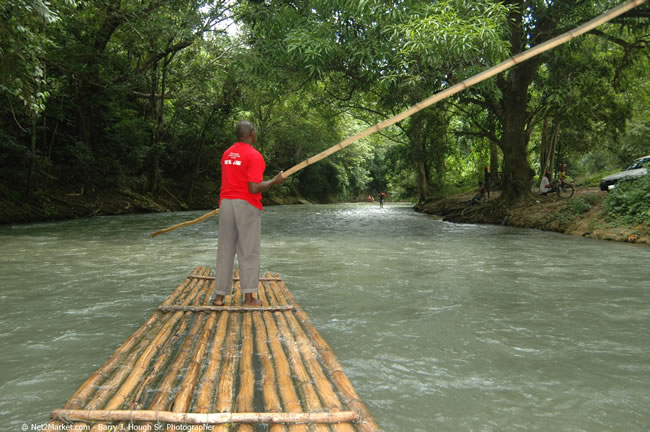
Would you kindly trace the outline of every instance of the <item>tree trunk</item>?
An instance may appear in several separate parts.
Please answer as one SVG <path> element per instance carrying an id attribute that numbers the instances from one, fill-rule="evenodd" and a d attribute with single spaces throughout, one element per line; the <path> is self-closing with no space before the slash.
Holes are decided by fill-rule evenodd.
<path id="1" fill-rule="evenodd" d="M 531 194 L 531 183 L 534 172 L 529 165 L 527 148 L 529 135 L 526 130 L 528 115 L 528 89 L 539 65 L 540 59 L 531 59 L 514 67 L 507 72 L 505 76 L 501 76 L 496 80 L 502 94 L 501 109 L 503 132 L 499 145 L 503 152 L 504 162 L 504 175 L 501 199 L 508 202 L 513 202 L 529 198 Z M 509 19 L 512 54 L 517 54 L 523 50 L 524 33 L 522 9 L 523 1 L 517 0 L 510 3 L 520 6 L 510 13 Z"/>
<path id="2" fill-rule="evenodd" d="M 412 116 L 409 128 L 409 138 L 413 147 L 413 154 L 416 177 L 417 199 L 419 203 L 426 201 L 431 196 L 430 187 L 430 175 L 428 162 L 428 157 L 425 146 L 423 134 L 423 118 L 421 113 L 417 113 Z"/>
<path id="3" fill-rule="evenodd" d="M 499 145 L 504 155 L 504 181 L 501 199 L 512 202 L 528 198 L 531 194 L 531 182 L 533 173 L 529 165 L 527 148 L 528 142 L 526 131 L 527 115 L 527 106 L 528 88 L 532 80 L 536 66 L 530 62 L 514 68 L 502 84 L 503 134 Z"/>
<path id="4" fill-rule="evenodd" d="M 30 118 L 31 122 L 30 133 L 31 137 L 30 138 L 31 146 L 30 144 L 29 164 L 28 168 L 25 193 L 27 197 L 30 197 L 33 191 L 34 175 L 36 168 L 36 162 L 37 158 L 36 154 L 37 132 L 37 115 L 32 109 L 30 112 Z"/>
<path id="5" fill-rule="evenodd" d="M 490 187 L 493 188 L 498 185 L 499 158 L 497 144 L 491 141 L 490 142 L 490 151 L 489 172 L 491 173 L 490 178 Z"/>
<path id="6" fill-rule="evenodd" d="M 557 147 L 560 125 L 561 121 L 556 121 L 547 115 L 544 119 L 543 130 L 542 130 L 540 154 L 540 175 L 543 175 L 546 170 L 548 169 L 552 171 L 556 164 L 555 157 L 556 157 Z"/>

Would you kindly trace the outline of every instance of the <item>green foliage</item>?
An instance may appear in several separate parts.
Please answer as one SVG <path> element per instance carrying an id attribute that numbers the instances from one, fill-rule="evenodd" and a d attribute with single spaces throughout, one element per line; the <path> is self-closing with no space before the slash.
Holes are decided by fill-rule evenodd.
<path id="1" fill-rule="evenodd" d="M 199 193 L 212 193 L 218 180 L 220 154 L 233 142 L 233 124 L 245 117 L 258 126 L 258 142 L 267 162 L 267 176 L 292 166 L 460 80 L 501 61 L 510 49 L 526 48 L 601 12 L 605 4 L 559 0 L 552 2 L 524 1 L 522 47 L 511 47 L 510 19 L 516 15 L 511 2 L 451 0 L 388 3 L 382 0 L 348 1 L 250 1 L 152 0 L 136 1 L 8 0 L 0 3 L 0 93 L 7 103 L 0 105 L 0 157 L 2 181 L 17 187 L 33 175 L 39 184 L 88 185 L 87 190 L 124 186 L 145 190 L 148 184 L 160 183 L 182 199 L 200 201 Z M 545 55 L 528 93 L 528 160 L 538 161 L 542 114 L 560 122 L 558 156 L 569 160 L 569 174 L 586 178 L 594 186 L 606 172 L 650 152 L 650 86 L 647 76 L 650 59 L 640 54 L 647 32 L 634 25 L 609 25 Z M 386 189 L 392 198 L 417 198 L 426 186 L 435 194 L 474 190 L 491 155 L 489 149 L 502 139 L 501 88 L 491 79 L 366 139 L 294 175 L 281 191 L 297 191 L 307 198 L 319 200 L 357 199 Z M 228 35 L 223 29 L 233 13 L 240 19 L 241 38 Z M 573 200 L 569 214 L 586 207 Z"/>
<path id="2" fill-rule="evenodd" d="M 608 219 L 612 222 L 618 224 L 624 223 L 632 225 L 643 224 L 650 227 L 650 175 L 647 175 L 635 181 L 618 183 L 616 188 L 608 193 L 606 201 L 606 207 Z"/>
<path id="3" fill-rule="evenodd" d="M 559 222 L 561 227 L 566 228 L 572 223 L 581 215 L 591 210 L 597 203 L 601 202 L 602 198 L 601 194 L 588 194 L 570 199 L 564 207 L 561 212 L 554 216 Z"/>
<path id="4" fill-rule="evenodd" d="M 25 106 L 28 112 L 39 113 L 45 109 L 45 101 L 48 96 L 48 92 L 40 89 L 45 83 L 44 70 L 41 59 L 50 41 L 46 36 L 45 29 L 47 25 L 59 19 L 58 15 L 51 9 L 49 2 L 40 0 L 11 0 L 0 2 L 0 94 L 15 98 Z"/>

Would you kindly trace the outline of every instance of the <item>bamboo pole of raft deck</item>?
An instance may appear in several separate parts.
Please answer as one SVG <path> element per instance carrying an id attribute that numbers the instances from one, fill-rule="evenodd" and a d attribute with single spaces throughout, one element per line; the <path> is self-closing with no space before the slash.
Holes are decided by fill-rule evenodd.
<path id="1" fill-rule="evenodd" d="M 249 313 L 243 316 L 242 331 L 242 338 L 241 357 L 239 363 L 239 392 L 236 399 L 236 408 L 237 412 L 253 412 L 253 402 L 255 382 L 255 374 L 253 362 L 253 347 L 252 324 L 252 315 Z M 249 424 L 241 424 L 238 429 L 239 432 L 253 432 L 253 426 Z"/>
<path id="2" fill-rule="evenodd" d="M 291 175 L 343 149 L 357 141 L 397 123 L 429 106 L 434 104 L 511 68 L 516 65 L 565 43 L 581 35 L 646 2 L 646 0 L 630 0 L 572 30 L 566 32 L 539 45 L 518 54 L 482 72 L 464 80 L 417 103 L 406 110 L 355 135 L 346 139 L 324 151 L 307 159 L 282 173 L 285 179 Z M 200 222 L 219 213 L 219 208 L 194 220 L 178 224 L 173 226 L 153 233 L 152 237 L 186 226 Z"/>
<path id="3" fill-rule="evenodd" d="M 176 380 L 186 366 L 190 356 L 191 348 L 197 339 L 202 327 L 205 322 L 204 315 L 202 314 L 195 319 L 192 327 L 186 337 L 176 356 L 172 362 L 158 387 L 159 389 L 150 403 L 149 409 L 158 411 L 168 408 Z M 186 313 L 183 320 L 183 324 L 187 323 L 191 317 L 190 313 Z M 170 356 L 170 352 L 166 352 L 162 355 L 165 364 Z M 146 424 L 149 430 L 153 430 L 152 424 Z M 200 296 L 196 296 L 195 303 L 200 302 Z"/>
<path id="4" fill-rule="evenodd" d="M 191 275 L 188 277 L 199 279 L 215 280 L 215 276 L 197 276 Z M 259 281 L 276 280 L 282 280 L 281 278 L 277 278 L 273 277 L 269 278 L 265 277 L 261 277 L 260 276 Z M 239 281 L 240 279 L 239 277 L 235 277 L 234 276 L 233 281 Z"/>
<path id="5" fill-rule="evenodd" d="M 291 305 L 285 305 L 281 306 L 170 306 L 160 307 L 159 310 L 163 312 L 173 312 L 177 311 L 192 312 L 220 312 L 224 311 L 233 312 L 270 311 L 268 312 L 283 311 L 290 311 L 295 310 L 295 306 Z"/>
<path id="6" fill-rule="evenodd" d="M 176 356 L 172 362 L 158 387 L 159 388 L 150 405 L 150 409 L 161 410 L 166 408 L 170 402 L 170 398 L 177 378 L 187 363 L 191 352 L 191 348 L 194 344 L 205 322 L 203 314 L 196 316 L 196 320 L 186 337 Z M 191 317 L 190 313 L 184 314 L 188 319 Z"/>
<path id="7" fill-rule="evenodd" d="M 91 375 L 79 388 L 63 407 L 67 409 L 73 409 L 82 406 L 88 398 L 99 385 L 99 382 L 108 377 L 117 366 L 125 357 L 142 336 L 148 331 L 152 330 L 154 325 L 159 322 L 159 318 L 163 317 L 167 318 L 155 311 L 146 322 L 128 338 L 124 342 L 113 354 L 106 363 Z M 179 296 L 192 281 L 187 277 L 174 291 L 167 299 L 173 299 Z"/>
<path id="8" fill-rule="evenodd" d="M 191 360 L 190 367 L 185 374 L 176 397 L 174 401 L 172 411 L 177 412 L 188 412 L 194 389 L 198 379 L 200 370 L 210 337 L 215 325 L 217 317 L 215 313 L 210 313 L 198 343 L 198 345 Z"/>
<path id="9" fill-rule="evenodd" d="M 158 378 L 158 375 L 167 363 L 169 355 L 167 354 L 170 352 L 169 347 L 184 333 L 188 323 L 188 320 L 182 320 L 180 325 L 175 334 L 168 338 L 165 343 L 161 348 L 161 353 L 153 366 L 149 371 L 145 379 L 141 380 L 138 386 L 133 392 L 133 396 L 130 401 L 125 407 L 130 410 L 137 409 L 142 409 L 142 399 L 145 390 L 149 388 L 150 384 Z M 127 425 L 123 422 L 118 424 L 116 430 L 123 431 L 128 429 Z M 86 409 L 93 409 L 90 407 L 86 407 Z"/>
<path id="10" fill-rule="evenodd" d="M 215 404 L 215 412 L 232 412 L 233 403 L 234 381 L 234 376 L 239 355 L 238 341 L 240 329 L 241 314 L 231 314 L 230 320 L 231 324 L 226 339 L 225 354 L 219 381 L 217 397 Z M 239 306 L 240 300 L 240 287 L 239 281 L 235 287 L 234 304 Z M 229 427 L 222 425 L 217 425 L 212 432 L 228 432 Z"/>
<path id="11" fill-rule="evenodd" d="M 140 385 L 135 389 L 133 397 L 128 407 L 134 409 L 142 409 L 144 402 L 142 399 L 145 391 L 150 388 L 151 383 L 155 382 L 160 377 L 158 376 L 165 367 L 169 359 L 170 347 L 173 346 L 180 337 L 185 331 L 188 324 L 188 320 L 182 320 L 181 324 L 177 330 L 165 343 L 161 348 L 161 353 L 152 368 L 149 370 L 145 379 L 141 380 Z"/>
<path id="12" fill-rule="evenodd" d="M 275 373 L 279 392 L 285 411 L 291 413 L 298 413 L 303 411 L 294 385 L 292 377 L 291 369 L 280 340 L 280 335 L 274 320 L 273 314 L 269 312 L 263 312 L 264 323 L 266 327 L 272 358 L 274 361 Z M 303 425 L 292 425 L 288 428 L 290 432 L 307 432 L 307 428 Z M 259 296 L 265 306 L 269 303 L 262 290 L 259 294 Z"/>
<path id="13" fill-rule="evenodd" d="M 161 352 L 163 347 L 169 338 L 173 328 L 178 320 L 183 317 L 190 318 L 189 314 L 184 316 L 183 312 L 178 312 L 171 316 L 150 344 L 146 347 L 144 351 L 133 365 L 128 376 L 104 408 L 110 410 L 117 409 L 129 399 L 133 391 L 137 386 L 156 353 Z M 189 293 L 184 298 L 183 303 L 187 304 L 193 301 L 197 304 L 200 300 L 202 291 L 205 291 L 205 284 L 191 282 L 188 286 Z M 102 424 L 96 424 L 91 428 L 91 432 L 98 432 L 106 430 L 106 425 Z M 185 328 L 185 320 L 183 320 L 180 326 L 174 334 Z M 209 273 L 209 269 L 205 268 L 199 268 L 200 273 Z M 165 352 L 163 356 L 169 355 Z"/>
<path id="14" fill-rule="evenodd" d="M 123 421 L 163 422 L 170 423 L 203 425 L 201 424 L 220 425 L 235 423 L 280 423 L 311 424 L 345 422 L 358 420 L 358 413 L 351 411 L 347 411 L 336 413 L 273 413 L 260 412 L 246 413 L 179 413 L 166 411 L 146 410 L 70 410 L 60 409 L 52 412 L 51 417 L 63 419 L 68 421 L 73 420 L 87 422 L 102 421 L 100 422 Z"/>
<path id="15" fill-rule="evenodd" d="M 213 339 L 208 360 L 208 365 L 199 384 L 199 390 L 196 405 L 196 411 L 200 413 L 206 413 L 210 412 L 213 390 L 217 374 L 222 360 L 221 352 L 226 336 L 226 331 L 228 327 L 229 313 L 225 312 L 220 315 L 216 332 Z"/>
<path id="16" fill-rule="evenodd" d="M 262 313 L 258 312 L 252 312 L 255 328 L 256 343 L 257 351 L 261 365 L 262 389 L 265 410 L 269 412 L 278 412 L 282 411 L 282 407 L 280 401 L 275 385 L 276 379 L 275 371 L 271 356 L 267 342 L 267 335 L 266 328 L 263 321 Z M 272 424 L 270 428 L 270 432 L 286 432 L 285 425 Z"/>
<path id="17" fill-rule="evenodd" d="M 161 349 L 162 354 L 158 358 L 152 369 L 148 373 L 146 378 L 142 380 L 138 389 L 136 389 L 131 405 L 140 408 L 144 402 L 142 398 L 143 391 L 150 387 L 150 383 L 157 381 L 160 372 L 169 361 L 169 355 L 171 351 L 167 348 L 170 346 L 184 333 L 188 323 L 188 320 L 182 320 L 181 325 L 172 337 L 168 338 L 165 344 Z M 210 270 L 203 267 L 199 267 L 195 270 L 208 271 Z M 164 304 L 170 304 L 173 299 L 168 299 Z M 190 279 L 193 276 L 194 272 L 190 275 Z"/>
<path id="18" fill-rule="evenodd" d="M 338 412 L 343 409 L 342 405 L 314 352 L 313 346 L 293 313 L 286 313 L 284 315 L 294 333 L 298 347 L 306 363 L 312 379 L 315 383 L 321 399 L 326 407 L 332 412 Z M 267 284 L 280 305 L 287 304 L 288 301 L 281 291 L 276 282 Z M 354 432 L 355 428 L 349 424 L 342 423 L 334 426 L 334 432 Z"/>
<path id="19" fill-rule="evenodd" d="M 177 322 L 186 314 L 180 311 L 172 314 L 171 318 L 166 322 L 161 331 L 138 359 L 129 375 L 120 388 L 107 404 L 106 409 L 118 409 L 125 401 L 130 393 L 137 384 L 140 379 L 145 373 L 147 368 L 151 362 L 153 357 L 158 351 L 163 342 L 168 338 Z M 185 305 L 197 297 L 199 290 L 199 284 L 195 284 L 187 298 L 183 303 Z"/>
<path id="20" fill-rule="evenodd" d="M 297 348 L 297 344 L 284 318 L 284 314 L 274 314 L 275 320 L 281 336 L 287 347 L 286 351 L 288 352 L 293 374 L 298 382 L 298 389 L 307 408 L 306 411 L 310 412 L 319 411 L 323 408 L 317 393 L 314 388 L 304 366 L 300 353 Z M 274 298 L 273 293 L 269 291 L 265 291 L 266 298 L 262 301 L 277 303 L 277 299 Z M 329 432 L 329 427 L 323 425 L 314 425 L 315 432 Z"/>
<path id="21" fill-rule="evenodd" d="M 166 321 L 171 317 L 157 311 L 119 347 L 107 362 L 85 381 L 64 406 L 64 409 L 78 408 L 84 405 L 97 407 L 102 404 L 130 370 L 135 359 L 148 345 Z M 181 297 L 185 292 L 186 288 L 193 284 L 192 280 L 188 277 L 174 290 L 163 304 L 170 303 L 175 299 Z M 195 269 L 192 273 L 210 271 L 204 267 Z M 91 401 L 87 402 L 95 390 L 98 390 Z M 132 354 L 127 355 L 139 341 Z"/>
<path id="22" fill-rule="evenodd" d="M 328 369 L 334 383 L 345 404 L 361 414 L 361 420 L 357 425 L 360 430 L 364 432 L 375 432 L 380 430 L 368 409 L 359 397 L 351 383 L 343 371 L 343 369 L 328 343 L 324 340 L 312 323 L 308 316 L 297 303 L 283 281 L 277 285 L 290 303 L 296 306 L 295 315 L 308 335 Z"/>

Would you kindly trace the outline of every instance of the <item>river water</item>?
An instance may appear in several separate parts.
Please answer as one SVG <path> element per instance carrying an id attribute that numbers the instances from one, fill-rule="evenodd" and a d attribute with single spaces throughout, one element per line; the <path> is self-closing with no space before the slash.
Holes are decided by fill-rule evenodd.
<path id="1" fill-rule="evenodd" d="M 278 272 L 337 355 L 358 392 L 384 430 L 398 432 L 427 431 L 650 431 L 650 248 L 498 226 L 449 224 L 415 212 L 408 205 L 388 205 L 384 210 L 370 204 L 266 207 L 263 216 L 262 271 Z M 214 268 L 218 218 L 151 239 L 151 231 L 202 215 L 202 211 L 92 218 L 61 222 L 0 227 L 0 430 L 34 429 L 46 422 L 50 411 L 61 407 L 76 389 L 134 331 L 197 264 Z"/>

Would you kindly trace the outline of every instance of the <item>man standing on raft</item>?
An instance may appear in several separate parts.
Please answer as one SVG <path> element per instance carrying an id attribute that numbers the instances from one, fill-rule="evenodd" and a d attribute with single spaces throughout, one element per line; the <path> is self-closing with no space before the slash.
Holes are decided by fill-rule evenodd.
<path id="1" fill-rule="evenodd" d="M 262 194 L 274 185 L 283 183 L 285 179 L 280 171 L 272 180 L 263 181 L 263 176 L 266 165 L 263 157 L 254 147 L 256 136 L 254 127 L 249 121 L 240 121 L 236 127 L 237 142 L 224 152 L 221 161 L 221 182 L 217 261 L 216 268 L 215 286 L 216 296 L 212 303 L 217 306 L 224 305 L 224 297 L 232 292 L 234 258 L 237 254 L 240 270 L 241 286 L 245 299 L 244 306 L 259 306 L 262 302 L 252 296 L 258 291 L 260 264 L 260 250 Z"/>

